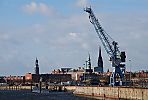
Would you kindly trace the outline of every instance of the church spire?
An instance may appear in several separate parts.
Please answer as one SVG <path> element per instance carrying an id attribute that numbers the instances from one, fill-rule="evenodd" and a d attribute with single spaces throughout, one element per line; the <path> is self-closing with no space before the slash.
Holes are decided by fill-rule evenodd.
<path id="1" fill-rule="evenodd" d="M 102 59 L 101 52 L 101 46 L 99 46 L 99 58 Z"/>
<path id="2" fill-rule="evenodd" d="M 101 47 L 99 45 L 99 52 L 98 63 L 98 67 L 102 68 L 102 71 L 100 72 L 103 72 L 103 61 L 101 53 Z"/>
<path id="3" fill-rule="evenodd" d="M 39 66 L 37 57 L 36 56 L 35 67 L 35 74 L 39 75 Z"/>
<path id="4" fill-rule="evenodd" d="M 90 55 L 89 53 L 88 63 L 88 67 L 91 71 L 91 60 Z"/>

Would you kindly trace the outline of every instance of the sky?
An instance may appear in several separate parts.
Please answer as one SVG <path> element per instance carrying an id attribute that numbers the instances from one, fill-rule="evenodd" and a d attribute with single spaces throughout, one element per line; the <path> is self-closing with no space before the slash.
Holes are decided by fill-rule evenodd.
<path id="1" fill-rule="evenodd" d="M 127 71 L 131 70 L 133 71 L 144 70 L 148 70 L 148 54 L 147 56 L 148 48 L 148 8 L 148 0 L 0 0 L 0 75 L 24 75 L 29 72 L 34 73 L 35 59 L 38 58 L 39 60 L 40 73 L 49 73 L 55 69 L 59 69 L 62 67 L 69 67 L 74 68 L 83 67 L 85 62 L 88 58 L 88 52 L 91 56 L 92 66 L 97 66 L 98 50 L 100 45 L 102 50 L 102 55 L 104 62 L 104 72 L 108 69 L 112 70 L 109 58 L 91 23 L 89 22 L 89 18 L 87 13 L 82 10 L 87 6 L 89 7 L 91 6 L 95 14 L 102 26 L 105 30 L 114 40 L 118 42 L 120 51 L 125 51 L 127 56 L 126 63 L 126 67 Z"/>

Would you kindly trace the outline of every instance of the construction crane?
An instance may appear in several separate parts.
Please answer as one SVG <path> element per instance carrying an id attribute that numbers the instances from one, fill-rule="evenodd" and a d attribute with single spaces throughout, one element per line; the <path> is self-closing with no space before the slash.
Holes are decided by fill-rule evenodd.
<path id="1" fill-rule="evenodd" d="M 125 63 L 124 65 L 125 59 L 126 57 L 125 52 L 120 52 L 119 50 L 118 43 L 111 38 L 105 31 L 102 27 L 98 20 L 95 16 L 91 8 L 92 7 L 87 7 L 83 10 L 86 11 L 88 14 L 89 12 L 89 17 L 90 21 L 93 25 L 96 31 L 96 32 L 100 39 L 106 51 L 110 58 L 110 60 L 112 64 L 113 70 L 112 74 L 110 78 L 110 85 L 112 86 L 123 85 L 124 78 L 125 68 Z M 118 81 L 117 79 L 118 77 Z"/>

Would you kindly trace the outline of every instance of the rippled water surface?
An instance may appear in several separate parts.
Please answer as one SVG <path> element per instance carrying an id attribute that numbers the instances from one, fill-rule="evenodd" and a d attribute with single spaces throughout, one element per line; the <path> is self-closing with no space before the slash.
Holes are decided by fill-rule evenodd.
<path id="1" fill-rule="evenodd" d="M 0 100 L 91 100 L 93 99 L 89 99 L 84 97 L 80 97 L 76 96 L 71 93 L 65 92 L 51 92 L 47 94 L 31 93 L 33 92 L 27 91 L 16 91 L 12 90 L 14 91 L 8 90 L 0 90 Z"/>

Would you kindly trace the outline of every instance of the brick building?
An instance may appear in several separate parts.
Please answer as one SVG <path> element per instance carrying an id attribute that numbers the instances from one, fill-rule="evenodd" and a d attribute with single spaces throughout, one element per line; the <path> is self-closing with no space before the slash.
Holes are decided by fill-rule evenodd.
<path id="1" fill-rule="evenodd" d="M 12 85 L 17 85 L 21 84 L 25 82 L 25 76 L 10 76 L 12 75 L 5 77 L 4 78 L 7 83 L 7 84 Z"/>
<path id="2" fill-rule="evenodd" d="M 33 83 L 37 83 L 41 80 L 39 79 L 42 78 L 42 82 L 51 82 L 53 83 L 56 82 L 54 83 L 65 82 L 73 80 L 71 79 L 71 75 L 69 74 L 40 74 L 40 75 L 28 73 L 25 75 L 25 82 L 28 83 L 32 82 Z"/>

